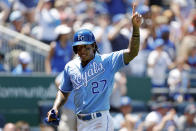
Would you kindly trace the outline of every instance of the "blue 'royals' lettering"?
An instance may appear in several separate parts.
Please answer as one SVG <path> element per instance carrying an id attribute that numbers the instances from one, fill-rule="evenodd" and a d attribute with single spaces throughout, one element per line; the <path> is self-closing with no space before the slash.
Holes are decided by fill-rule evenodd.
<path id="1" fill-rule="evenodd" d="M 73 87 L 76 89 L 78 89 L 83 86 L 86 87 L 88 85 L 88 81 L 89 81 L 99 75 L 105 71 L 105 70 L 102 63 L 98 63 L 98 64 L 95 62 L 92 63 L 94 64 L 89 65 L 89 69 L 81 74 L 75 74 L 71 76 L 71 80 L 73 84 Z"/>

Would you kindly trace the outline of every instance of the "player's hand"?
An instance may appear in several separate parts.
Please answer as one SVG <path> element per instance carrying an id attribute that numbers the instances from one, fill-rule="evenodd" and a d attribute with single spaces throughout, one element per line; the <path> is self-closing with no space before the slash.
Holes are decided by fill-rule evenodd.
<path id="1" fill-rule="evenodd" d="M 48 113 L 46 118 L 44 119 L 45 123 L 49 125 L 58 126 L 59 124 L 60 118 L 58 116 L 58 110 L 52 109 L 48 112 Z"/>
<path id="2" fill-rule="evenodd" d="M 47 113 L 48 122 L 50 122 L 56 120 L 56 119 L 58 116 L 58 110 L 52 109 Z"/>
<path id="3" fill-rule="evenodd" d="M 143 19 L 141 15 L 142 14 L 140 14 L 136 12 L 135 11 L 136 5 L 134 1 L 133 5 L 132 14 L 132 21 L 133 27 L 140 27 L 140 26 L 142 23 Z"/>

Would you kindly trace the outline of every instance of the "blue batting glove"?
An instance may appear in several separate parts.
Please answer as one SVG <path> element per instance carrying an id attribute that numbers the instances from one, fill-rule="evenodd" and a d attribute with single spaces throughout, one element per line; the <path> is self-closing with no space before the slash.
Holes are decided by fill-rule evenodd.
<path id="1" fill-rule="evenodd" d="M 52 119 L 49 123 L 48 118 L 47 116 L 44 120 L 45 123 L 49 125 L 53 125 L 58 126 L 59 124 L 60 118 L 57 117 L 55 111 L 53 109 L 51 112 L 51 117 Z"/>

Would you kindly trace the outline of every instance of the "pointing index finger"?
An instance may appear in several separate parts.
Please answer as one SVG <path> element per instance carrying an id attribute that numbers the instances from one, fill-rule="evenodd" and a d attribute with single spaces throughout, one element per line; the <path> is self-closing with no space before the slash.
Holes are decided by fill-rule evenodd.
<path id="1" fill-rule="evenodd" d="M 132 15 L 136 14 L 135 13 L 135 6 L 136 8 L 135 0 L 133 2 L 132 11 Z"/>

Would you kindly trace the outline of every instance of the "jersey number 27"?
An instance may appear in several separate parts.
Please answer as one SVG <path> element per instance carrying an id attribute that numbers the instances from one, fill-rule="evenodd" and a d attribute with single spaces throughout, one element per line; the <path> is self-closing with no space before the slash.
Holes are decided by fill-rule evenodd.
<path id="1" fill-rule="evenodd" d="M 95 94 L 102 92 L 105 88 L 107 81 L 105 80 L 101 80 L 97 82 L 92 82 L 92 93 Z"/>

